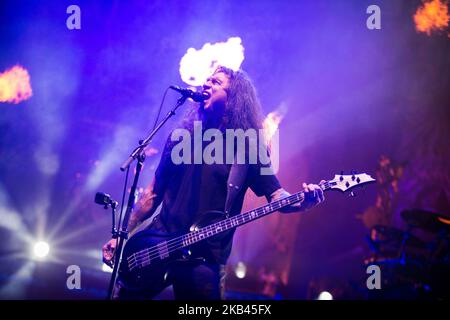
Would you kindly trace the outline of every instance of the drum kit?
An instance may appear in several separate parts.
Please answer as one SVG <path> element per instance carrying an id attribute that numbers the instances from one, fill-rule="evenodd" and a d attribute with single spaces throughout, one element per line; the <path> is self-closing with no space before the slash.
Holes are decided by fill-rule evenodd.
<path id="1" fill-rule="evenodd" d="M 365 265 L 379 265 L 381 272 L 382 290 L 377 290 L 377 298 L 398 299 L 416 299 L 445 300 L 450 299 L 450 218 L 439 213 L 420 209 L 403 210 L 400 215 L 407 226 L 405 230 L 387 226 L 377 225 L 371 228 L 370 234 L 367 238 L 371 252 L 371 256 L 365 260 Z"/>

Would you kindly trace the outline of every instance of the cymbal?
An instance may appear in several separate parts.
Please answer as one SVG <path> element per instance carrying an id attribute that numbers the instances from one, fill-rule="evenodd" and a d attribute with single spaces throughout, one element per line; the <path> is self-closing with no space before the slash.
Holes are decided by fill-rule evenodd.
<path id="1" fill-rule="evenodd" d="M 381 225 L 377 225 L 372 228 L 372 229 L 376 231 L 378 233 L 377 237 L 381 236 L 385 238 L 385 240 L 401 240 L 403 237 L 404 231 L 400 229 L 393 227 Z"/>
<path id="2" fill-rule="evenodd" d="M 406 257 L 402 258 L 403 257 L 398 257 L 394 258 L 390 257 L 379 257 L 368 260 L 365 261 L 365 264 L 369 265 L 371 264 L 384 265 L 388 266 L 391 265 L 406 266 L 404 265 L 419 267 L 423 267 L 424 265 L 424 261 L 418 259 Z"/>
<path id="3" fill-rule="evenodd" d="M 413 209 L 409 210 L 405 210 L 401 212 L 402 219 L 411 226 L 415 226 L 423 229 L 433 233 L 437 233 L 441 231 L 450 232 L 450 218 L 438 213 L 421 209 Z"/>
<path id="4" fill-rule="evenodd" d="M 388 242 L 393 243 L 400 245 L 402 241 L 405 241 L 405 244 L 411 246 L 425 248 L 427 245 L 427 243 L 410 233 L 406 231 L 392 227 L 380 225 L 376 225 L 371 229 L 376 231 L 377 234 L 373 235 L 376 239 L 371 240 L 380 240 L 384 242 Z"/>

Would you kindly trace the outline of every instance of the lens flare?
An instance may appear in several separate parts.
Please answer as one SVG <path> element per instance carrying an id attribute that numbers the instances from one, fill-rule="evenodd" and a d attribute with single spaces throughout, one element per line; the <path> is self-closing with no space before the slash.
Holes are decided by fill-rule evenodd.
<path id="1" fill-rule="evenodd" d="M 242 262 L 238 262 L 238 263 L 235 269 L 235 274 L 237 278 L 241 279 L 245 278 L 247 270 L 247 269 L 246 265 Z"/>
<path id="2" fill-rule="evenodd" d="M 444 2 L 441 2 L 441 0 L 432 0 L 424 3 L 424 5 L 419 7 L 416 12 L 413 18 L 418 32 L 422 32 L 428 35 L 435 31 L 444 30 L 447 28 L 449 19 L 448 10 L 448 3 Z"/>
<path id="3" fill-rule="evenodd" d="M 17 104 L 22 101 L 29 99 L 32 95 L 32 91 L 30 81 L 30 77 L 28 71 L 24 68 L 18 65 L 13 67 L 0 74 L 0 102 L 8 102 L 12 103 Z"/>
<path id="4" fill-rule="evenodd" d="M 317 300 L 333 300 L 333 298 L 332 294 L 327 291 L 322 291 L 324 292 L 321 292 L 317 298 Z"/>

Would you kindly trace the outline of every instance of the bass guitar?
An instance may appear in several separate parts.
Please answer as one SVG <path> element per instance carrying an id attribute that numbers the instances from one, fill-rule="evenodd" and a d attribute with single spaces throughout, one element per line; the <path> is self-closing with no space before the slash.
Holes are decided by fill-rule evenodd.
<path id="1" fill-rule="evenodd" d="M 119 269 L 119 278 L 121 282 L 128 290 L 145 291 L 150 295 L 158 293 L 167 286 L 167 272 L 173 262 L 190 260 L 192 246 L 200 242 L 268 215 L 294 203 L 302 202 L 305 197 L 305 192 L 299 192 L 246 212 L 225 218 L 223 214 L 211 214 L 216 217 L 209 219 L 208 224 L 203 226 L 196 224 L 190 228 L 190 232 L 174 236 L 170 235 L 156 234 L 150 229 L 141 231 L 133 235 L 126 243 Z M 319 184 L 323 191 L 331 190 L 338 190 L 342 192 L 346 192 L 358 186 L 376 181 L 369 175 L 362 173 L 349 175 L 335 175 L 333 179 Z"/>

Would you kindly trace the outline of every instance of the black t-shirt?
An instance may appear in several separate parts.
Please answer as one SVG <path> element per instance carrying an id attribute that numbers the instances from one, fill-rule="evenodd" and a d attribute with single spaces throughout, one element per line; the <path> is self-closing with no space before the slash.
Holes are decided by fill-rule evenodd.
<path id="1" fill-rule="evenodd" d="M 224 163 L 220 164 L 173 164 L 171 157 L 172 144 L 169 139 L 165 147 L 159 164 L 155 173 L 154 192 L 158 195 L 162 195 L 162 208 L 153 225 L 159 229 L 169 233 L 187 233 L 192 225 L 202 221 L 202 226 L 208 225 L 208 211 L 224 211 L 227 194 L 227 181 L 232 165 Z M 249 187 L 258 196 L 268 196 L 281 187 L 276 175 L 260 175 L 261 164 L 250 164 L 246 173 L 246 178 L 239 193 L 234 200 L 231 211 L 232 215 L 241 213 L 245 193 Z M 213 237 L 198 244 L 193 252 L 213 262 L 225 264 L 230 254 L 234 230 Z"/>

